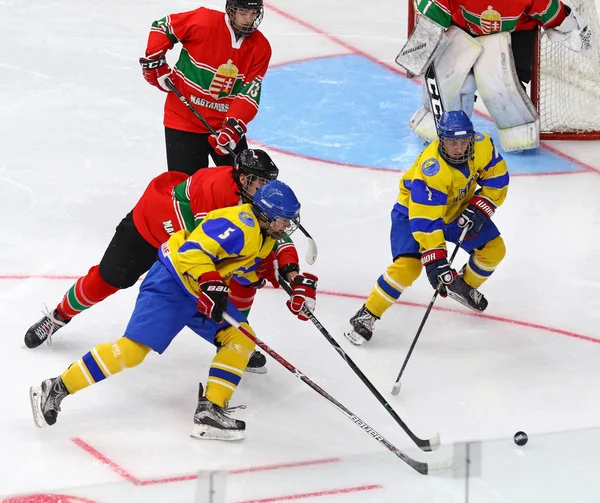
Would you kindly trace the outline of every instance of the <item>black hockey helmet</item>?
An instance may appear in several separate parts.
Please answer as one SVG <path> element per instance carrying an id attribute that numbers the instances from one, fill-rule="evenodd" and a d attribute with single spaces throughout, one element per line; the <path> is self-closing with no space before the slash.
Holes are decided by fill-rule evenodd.
<path id="1" fill-rule="evenodd" d="M 226 0 L 226 5 L 225 9 L 232 28 L 237 36 L 247 36 L 257 29 L 261 22 L 264 14 L 263 0 Z M 237 23 L 235 13 L 241 10 L 250 11 L 254 11 L 255 15 L 253 22 L 246 24 Z"/>
<path id="2" fill-rule="evenodd" d="M 253 195 L 248 192 L 250 185 L 257 179 L 261 179 L 265 182 L 276 180 L 280 171 L 266 152 L 260 149 L 245 149 L 236 158 L 233 170 L 233 176 L 240 190 L 240 194 L 244 203 L 249 203 L 253 201 Z M 245 175 L 244 184 L 241 180 L 240 175 Z"/>

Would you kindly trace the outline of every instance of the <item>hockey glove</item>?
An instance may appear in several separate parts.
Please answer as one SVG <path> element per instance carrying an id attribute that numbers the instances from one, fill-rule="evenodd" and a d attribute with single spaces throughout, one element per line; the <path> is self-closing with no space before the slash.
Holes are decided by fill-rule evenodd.
<path id="1" fill-rule="evenodd" d="M 286 303 L 288 309 L 302 321 L 307 321 L 308 317 L 302 313 L 302 309 L 305 308 L 312 312 L 316 306 L 316 292 L 318 277 L 309 273 L 295 275 L 291 283 L 292 289 L 291 297 Z"/>
<path id="2" fill-rule="evenodd" d="M 171 69 L 166 62 L 165 56 L 161 55 L 158 59 L 140 58 L 139 62 L 142 68 L 142 72 L 145 79 L 148 83 L 165 92 L 169 92 L 169 89 L 165 86 L 165 81 L 171 74 Z"/>
<path id="3" fill-rule="evenodd" d="M 275 288 L 279 288 L 280 286 L 277 280 L 278 270 L 275 252 L 271 251 L 268 256 L 263 259 L 258 263 L 257 270 L 257 274 L 261 280 L 263 284 L 261 287 L 265 285 L 267 281 Z"/>
<path id="4" fill-rule="evenodd" d="M 461 229 L 469 225 L 469 229 L 466 234 L 465 239 L 472 239 L 477 236 L 483 227 L 493 215 L 495 212 L 495 207 L 488 199 L 474 195 L 470 200 L 468 205 L 458 219 L 458 225 Z"/>
<path id="5" fill-rule="evenodd" d="M 227 155 L 229 153 L 226 147 L 228 146 L 231 150 L 235 149 L 237 144 L 247 131 L 247 127 L 243 121 L 233 118 L 226 118 L 221 129 L 216 137 L 213 135 L 209 136 L 208 141 L 212 148 L 220 155 Z"/>
<path id="6" fill-rule="evenodd" d="M 550 40 L 553 42 L 562 44 L 574 52 L 580 53 L 587 55 L 592 48 L 591 41 L 592 34 L 586 22 L 572 9 L 569 14 L 558 27 L 546 29 L 545 32 Z"/>
<path id="7" fill-rule="evenodd" d="M 226 310 L 229 291 L 229 287 L 226 285 L 221 276 L 216 270 L 212 272 L 205 273 L 200 277 L 199 284 L 199 291 L 198 308 L 199 312 L 215 321 L 219 323 L 223 322 L 223 314 Z"/>
<path id="8" fill-rule="evenodd" d="M 446 285 L 451 284 L 457 274 L 450 266 L 447 260 L 447 251 L 444 249 L 431 249 L 433 250 L 428 250 L 422 254 L 421 259 L 422 264 L 425 266 L 428 279 L 433 288 L 437 289 L 439 284 L 439 293 L 442 297 L 446 297 L 447 295 Z"/>

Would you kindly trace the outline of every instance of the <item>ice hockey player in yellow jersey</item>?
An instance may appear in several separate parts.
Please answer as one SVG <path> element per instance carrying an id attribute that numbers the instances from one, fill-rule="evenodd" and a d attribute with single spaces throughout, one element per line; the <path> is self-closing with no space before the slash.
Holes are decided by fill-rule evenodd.
<path id="1" fill-rule="evenodd" d="M 505 255 L 505 245 L 499 231 L 491 219 L 497 207 L 503 203 L 507 194 L 509 178 L 505 162 L 488 135 L 475 132 L 468 116 L 462 111 L 443 112 L 437 127 L 438 139 L 425 148 L 408 171 L 401 177 L 398 199 L 392 211 L 391 245 L 393 262 L 377 280 L 366 302 L 350 320 L 351 328 L 344 336 L 358 346 L 372 338 L 374 324 L 383 314 L 419 276 L 424 265 L 430 283 L 435 290 L 441 281 L 440 294 L 454 299 L 479 313 L 487 307 L 487 300 L 477 289 L 489 278 Z M 469 260 L 458 274 L 448 265 L 446 241 L 456 243 L 466 225 L 468 230 L 461 248 L 470 254 Z"/>
<path id="2" fill-rule="evenodd" d="M 228 281 L 233 277 L 243 282 L 261 283 L 255 266 L 273 250 L 276 240 L 292 233 L 298 227 L 300 204 L 292 190 L 281 181 L 270 181 L 256 191 L 253 203 L 211 211 L 193 232 L 182 230 L 174 234 L 159 250 L 158 259 L 143 280 L 133 313 L 123 336 L 115 342 L 99 344 L 72 365 L 59 376 L 45 380 L 29 391 L 35 423 L 40 427 L 54 424 L 64 398 L 127 368 L 140 364 L 152 349 L 161 355 L 180 331 L 186 326 L 210 342 L 218 341 L 222 347 L 212 361 L 205 393 L 201 384 L 192 437 L 232 440 L 244 438 L 245 422 L 228 416 L 228 404 L 241 379 L 255 343 L 222 319 L 224 311 L 253 334 L 245 317 L 228 298 Z M 291 282 L 292 294 L 287 303 L 288 308 L 301 319 L 305 318 L 301 312 L 304 307 L 312 311 L 315 305 L 317 277 L 308 273 L 295 275 Z"/>

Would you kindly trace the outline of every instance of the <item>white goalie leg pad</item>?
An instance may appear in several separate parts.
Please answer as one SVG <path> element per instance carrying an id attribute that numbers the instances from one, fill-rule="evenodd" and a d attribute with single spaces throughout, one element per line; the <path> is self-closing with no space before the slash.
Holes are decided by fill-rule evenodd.
<path id="1" fill-rule="evenodd" d="M 499 131 L 502 148 L 506 151 L 514 151 L 535 148 L 539 146 L 539 118 L 535 107 L 518 79 L 511 49 L 510 33 L 502 32 L 477 38 L 479 42 L 483 47 L 484 56 L 477 60 L 473 68 L 479 94 Z"/>
<path id="2" fill-rule="evenodd" d="M 437 132 L 434 117 L 430 110 L 424 107 L 420 107 L 411 117 L 409 120 L 409 127 L 422 139 L 426 142 L 430 143 L 437 139 Z"/>
<path id="3" fill-rule="evenodd" d="M 433 62 L 436 72 L 438 86 L 444 110 L 463 110 L 470 116 L 473 109 L 475 82 L 471 72 L 473 67 L 483 50 L 478 41 L 457 27 L 451 26 L 444 35 L 444 41 L 435 52 Z M 426 141 L 430 142 L 437 138 L 434 117 L 429 111 L 430 107 L 428 93 L 424 81 L 421 97 L 424 106 L 415 112 L 409 121 L 409 127 Z"/>
<path id="4" fill-rule="evenodd" d="M 420 75 L 428 65 L 432 57 L 442 38 L 444 31 L 443 27 L 423 16 L 418 16 L 414 29 L 406 43 L 397 56 L 395 62 L 407 71 L 415 75 Z"/>

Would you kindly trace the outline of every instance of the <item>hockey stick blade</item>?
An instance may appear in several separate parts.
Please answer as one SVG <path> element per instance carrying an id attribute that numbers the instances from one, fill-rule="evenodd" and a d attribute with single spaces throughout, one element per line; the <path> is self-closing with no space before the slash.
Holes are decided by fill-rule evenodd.
<path id="1" fill-rule="evenodd" d="M 408 362 L 416 345 L 420 335 L 427 320 L 440 291 L 441 285 L 441 280 L 435 291 L 418 328 L 414 338 L 393 386 L 391 393 L 393 395 L 397 395 L 401 388 L 401 379 Z M 452 265 L 459 249 L 460 249 L 470 227 L 468 224 L 463 229 L 458 240 L 451 256 L 448 262 L 450 267 Z"/>
<path id="2" fill-rule="evenodd" d="M 296 377 L 324 398 L 364 431 L 371 437 L 378 442 L 420 474 L 427 475 L 439 471 L 442 464 L 438 463 L 430 464 L 416 460 L 406 454 L 396 447 L 364 421 L 357 416 L 340 402 L 281 356 L 239 323 L 230 315 L 226 312 L 223 312 L 223 319 L 262 349 Z M 443 462 L 443 466 L 447 466 L 447 462 Z"/>
<path id="3" fill-rule="evenodd" d="M 424 451 L 431 451 L 437 449 L 440 444 L 440 437 L 438 432 L 434 437 L 427 439 L 423 439 L 415 435 L 409 427 L 404 422 L 387 401 L 356 364 L 310 310 L 304 308 L 303 313 L 316 327 L 346 363 L 373 395 L 417 446 Z M 278 281 L 282 288 L 291 296 L 292 291 L 290 286 L 281 275 Z"/>
<path id="4" fill-rule="evenodd" d="M 318 252 L 317 246 L 315 241 L 312 237 L 300 223 L 298 226 L 299 230 L 304 234 L 308 241 L 308 249 L 305 256 L 305 260 L 309 265 L 313 265 L 317 260 Z"/>

